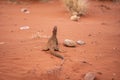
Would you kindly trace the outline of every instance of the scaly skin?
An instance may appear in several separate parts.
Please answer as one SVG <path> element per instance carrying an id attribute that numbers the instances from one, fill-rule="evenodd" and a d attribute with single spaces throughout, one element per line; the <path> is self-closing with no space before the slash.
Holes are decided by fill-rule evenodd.
<path id="1" fill-rule="evenodd" d="M 45 49 L 42 50 L 44 51 L 48 51 L 49 50 L 51 54 L 59 58 L 63 59 L 65 58 L 61 55 L 55 52 L 55 51 L 59 51 L 58 45 L 58 41 L 56 36 L 57 34 L 57 27 L 56 26 L 54 27 L 52 32 L 53 32 L 52 36 L 50 37 L 47 43 L 47 45 Z"/>

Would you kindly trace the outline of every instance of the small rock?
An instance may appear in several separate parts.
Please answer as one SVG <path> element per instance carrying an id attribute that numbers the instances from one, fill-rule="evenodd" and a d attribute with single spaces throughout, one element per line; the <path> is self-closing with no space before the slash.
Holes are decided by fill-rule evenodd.
<path id="1" fill-rule="evenodd" d="M 28 14 L 30 13 L 30 10 L 29 12 L 27 8 L 23 8 L 22 7 L 21 12 Z"/>
<path id="2" fill-rule="evenodd" d="M 84 41 L 80 40 L 79 39 L 76 43 L 80 45 L 84 45 L 86 43 Z"/>
<path id="3" fill-rule="evenodd" d="M 68 47 L 75 47 L 76 45 L 75 41 L 67 39 L 64 40 L 64 45 Z"/>
<path id="4" fill-rule="evenodd" d="M 81 18 L 76 15 L 74 15 L 69 18 L 73 21 L 78 21 L 79 18 Z"/>
<path id="5" fill-rule="evenodd" d="M 20 30 L 26 30 L 30 28 L 29 26 L 24 26 L 20 27 Z"/>
<path id="6" fill-rule="evenodd" d="M 5 44 L 5 42 L 0 42 L 0 46 L 1 45 Z"/>
<path id="7" fill-rule="evenodd" d="M 84 79 L 85 80 L 95 80 L 96 75 L 95 74 L 94 72 L 89 72 L 85 74 Z"/>

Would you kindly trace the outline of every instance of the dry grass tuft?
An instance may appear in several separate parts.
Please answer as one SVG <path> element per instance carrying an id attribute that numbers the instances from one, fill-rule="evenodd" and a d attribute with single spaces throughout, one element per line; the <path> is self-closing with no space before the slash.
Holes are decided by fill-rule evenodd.
<path id="1" fill-rule="evenodd" d="M 99 1 L 109 1 L 116 2 L 120 2 L 120 0 L 96 0 Z"/>
<path id="2" fill-rule="evenodd" d="M 47 38 L 47 39 L 51 37 L 50 36 L 44 35 L 38 31 L 39 32 L 35 32 L 34 35 L 33 33 L 31 38 L 34 39 Z"/>
<path id="3" fill-rule="evenodd" d="M 88 5 L 88 1 L 86 0 L 65 0 L 63 1 L 66 6 L 72 15 L 77 15 L 78 16 L 85 15 L 87 11 Z"/>
<path id="4" fill-rule="evenodd" d="M 15 2 L 21 2 L 19 1 L 26 2 L 37 1 L 46 2 L 50 0 L 10 0 L 8 1 Z"/>

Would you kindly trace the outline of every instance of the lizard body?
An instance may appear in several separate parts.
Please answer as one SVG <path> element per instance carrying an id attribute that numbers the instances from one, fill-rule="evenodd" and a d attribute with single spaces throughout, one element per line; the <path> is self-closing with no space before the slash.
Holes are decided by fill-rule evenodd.
<path id="1" fill-rule="evenodd" d="M 49 50 L 51 54 L 59 58 L 63 59 L 65 58 L 61 55 L 57 53 L 56 52 L 56 51 L 60 51 L 58 46 L 57 33 L 57 27 L 56 26 L 53 28 L 52 35 L 49 39 L 47 43 L 47 45 L 45 49 L 42 50 L 44 51 L 48 51 Z"/>

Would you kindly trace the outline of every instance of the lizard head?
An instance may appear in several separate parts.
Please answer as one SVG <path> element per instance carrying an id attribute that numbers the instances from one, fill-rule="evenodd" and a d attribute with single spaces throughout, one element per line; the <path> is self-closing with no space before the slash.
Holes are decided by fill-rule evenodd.
<path id="1" fill-rule="evenodd" d="M 54 26 L 53 30 L 53 34 L 56 35 L 57 33 L 57 26 Z"/>

